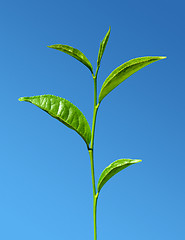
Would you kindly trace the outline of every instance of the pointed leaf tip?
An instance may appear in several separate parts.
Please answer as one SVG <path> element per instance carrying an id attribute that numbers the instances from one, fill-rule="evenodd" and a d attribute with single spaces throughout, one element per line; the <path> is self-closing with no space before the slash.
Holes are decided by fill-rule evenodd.
<path id="1" fill-rule="evenodd" d="M 21 97 L 17 100 L 21 101 L 24 101 L 24 97 Z"/>

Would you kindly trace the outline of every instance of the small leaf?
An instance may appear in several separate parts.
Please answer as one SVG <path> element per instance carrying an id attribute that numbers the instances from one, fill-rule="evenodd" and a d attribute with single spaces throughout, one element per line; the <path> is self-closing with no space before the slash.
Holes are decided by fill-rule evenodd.
<path id="1" fill-rule="evenodd" d="M 91 73 L 93 73 L 93 69 L 91 64 L 90 62 L 82 52 L 80 51 L 79 50 L 67 45 L 56 44 L 54 45 L 49 46 L 47 47 L 52 48 L 63 52 L 75 58 L 79 61 L 83 63 L 84 65 L 90 69 Z"/>
<path id="2" fill-rule="evenodd" d="M 89 145 L 91 137 L 91 130 L 89 125 L 85 117 L 79 109 L 74 105 L 67 100 L 63 98 L 52 95 L 39 95 L 41 96 L 26 97 L 22 97 L 18 100 L 21 101 L 26 101 L 31 103 L 35 105 L 45 111 L 53 117 L 55 118 L 70 128 L 74 130 L 83 138 L 87 145 Z"/>
<path id="3" fill-rule="evenodd" d="M 159 56 L 153 57 L 149 56 L 147 57 L 142 57 L 133 59 L 123 64 L 114 70 L 107 78 L 103 84 L 99 97 L 99 102 L 101 102 L 105 96 L 115 88 L 121 83 L 133 74 L 144 67 L 156 61 L 166 58 L 167 57 L 157 57 Z"/>
<path id="4" fill-rule="evenodd" d="M 98 182 L 98 186 L 97 187 L 99 193 L 101 189 L 107 181 L 111 178 L 116 174 L 127 167 L 131 165 L 142 161 L 143 160 L 133 159 L 120 159 L 112 163 L 107 167 L 105 168 L 100 177 Z"/>
<path id="5" fill-rule="evenodd" d="M 100 44 L 99 52 L 98 53 L 98 57 L 97 64 L 99 67 L 101 60 L 101 59 L 103 55 L 105 49 L 110 35 L 110 31 L 111 29 L 109 26 L 109 29 L 107 33 L 104 38 Z"/>

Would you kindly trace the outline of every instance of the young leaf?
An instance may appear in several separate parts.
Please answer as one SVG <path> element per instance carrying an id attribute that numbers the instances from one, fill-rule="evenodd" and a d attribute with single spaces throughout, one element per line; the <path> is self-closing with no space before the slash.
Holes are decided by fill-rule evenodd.
<path id="1" fill-rule="evenodd" d="M 91 73 L 93 73 L 93 68 L 90 62 L 82 52 L 80 51 L 79 50 L 67 45 L 66 45 L 57 44 L 53 45 L 47 47 L 52 48 L 63 52 L 75 58 L 79 61 L 83 63 L 84 65 L 90 69 Z"/>
<path id="2" fill-rule="evenodd" d="M 109 29 L 107 33 L 104 38 L 100 44 L 100 46 L 98 54 L 97 64 L 99 67 L 101 60 L 101 59 L 103 55 L 105 49 L 110 35 L 110 31 L 111 29 L 109 26 Z"/>
<path id="3" fill-rule="evenodd" d="M 104 170 L 101 175 L 99 179 L 97 189 L 99 193 L 101 189 L 107 181 L 111 178 L 116 174 L 127 167 L 131 165 L 142 161 L 143 160 L 133 159 L 135 160 L 129 159 L 120 159 L 112 163 L 107 167 Z"/>
<path id="4" fill-rule="evenodd" d="M 101 102 L 105 96 L 115 88 L 121 83 L 133 74 L 144 67 L 156 61 L 166 58 L 167 57 L 162 57 L 158 56 L 154 57 L 153 56 L 149 56 L 147 57 L 142 57 L 133 59 L 123 64 L 114 70 L 107 78 L 103 84 L 101 90 L 99 97 L 99 102 Z"/>
<path id="5" fill-rule="evenodd" d="M 91 137 L 91 130 L 89 125 L 85 117 L 79 109 L 74 105 L 67 100 L 63 98 L 52 95 L 38 95 L 40 96 L 26 97 L 22 97 L 18 100 L 21 101 L 26 101 L 31 103 L 35 105 L 45 111 L 50 115 L 58 120 L 70 128 L 74 130 L 83 138 L 87 145 L 89 145 Z"/>

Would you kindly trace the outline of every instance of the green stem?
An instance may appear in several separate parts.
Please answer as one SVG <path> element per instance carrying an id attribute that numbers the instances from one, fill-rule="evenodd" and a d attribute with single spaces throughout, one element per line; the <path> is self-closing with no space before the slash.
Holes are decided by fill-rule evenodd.
<path id="1" fill-rule="evenodd" d="M 97 240 L 97 218 L 96 220 L 97 207 L 98 193 L 97 193 L 94 198 L 93 207 L 93 211 L 94 225 L 94 240 Z"/>
<path id="2" fill-rule="evenodd" d="M 96 219 L 97 205 L 98 193 L 96 193 L 95 177 L 94 168 L 94 140 L 95 132 L 96 118 L 99 105 L 99 102 L 97 105 L 97 76 L 99 68 L 98 66 L 97 68 L 96 73 L 97 74 L 93 75 L 94 83 L 94 105 L 93 116 L 92 129 L 91 142 L 89 150 L 89 153 L 91 165 L 92 182 L 93 190 L 93 211 L 94 229 L 94 240 L 97 240 L 97 228 Z"/>
<path id="3" fill-rule="evenodd" d="M 90 160 L 91 164 L 91 171 L 92 179 L 93 193 L 93 200 L 96 194 L 95 178 L 94 170 L 94 166 L 93 153 L 93 149 L 89 149 Z"/>
<path id="4" fill-rule="evenodd" d="M 97 226 L 96 221 L 97 223 L 96 219 L 97 221 L 96 215 L 97 209 L 97 205 L 98 193 L 96 193 L 95 179 L 94 172 L 94 168 L 93 155 L 93 151 L 94 150 L 90 149 L 89 152 L 91 163 L 91 169 L 92 177 L 93 193 L 93 214 L 94 230 L 94 240 L 97 240 Z"/>

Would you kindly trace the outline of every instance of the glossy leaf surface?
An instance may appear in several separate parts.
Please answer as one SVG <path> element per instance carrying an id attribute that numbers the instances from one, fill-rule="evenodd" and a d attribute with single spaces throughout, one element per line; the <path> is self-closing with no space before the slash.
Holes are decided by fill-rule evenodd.
<path id="1" fill-rule="evenodd" d="M 101 175 L 99 179 L 97 189 L 99 193 L 101 189 L 107 181 L 111 178 L 116 174 L 127 167 L 131 165 L 142 161 L 143 160 L 133 159 L 120 159 L 112 163 L 107 167 L 104 170 Z"/>
<path id="2" fill-rule="evenodd" d="M 99 97 L 99 102 L 101 102 L 105 96 L 115 88 L 121 83 L 133 74 L 144 67 L 156 61 L 166 58 L 167 57 L 157 57 L 159 56 L 153 57 L 150 56 L 146 57 L 142 57 L 133 59 L 127 62 L 126 62 L 114 70 L 107 78 L 103 84 Z"/>
<path id="3" fill-rule="evenodd" d="M 110 34 L 110 30 L 111 30 L 109 26 L 109 29 L 107 33 L 104 38 L 100 44 L 100 46 L 98 56 L 97 65 L 99 66 L 100 65 L 101 59 L 105 50 L 107 44 Z"/>
<path id="4" fill-rule="evenodd" d="M 93 72 L 93 68 L 90 62 L 82 52 L 80 51 L 79 50 L 67 45 L 66 45 L 57 44 L 53 45 L 47 47 L 52 48 L 63 52 L 73 57 L 82 63 L 87 67 L 88 67 L 92 74 Z"/>
<path id="5" fill-rule="evenodd" d="M 18 100 L 22 101 L 26 101 L 31 103 L 35 105 L 45 111 L 50 115 L 58 120 L 70 128 L 74 130 L 83 138 L 87 145 L 89 145 L 91 137 L 91 130 L 89 125 L 85 117 L 79 109 L 74 105 L 67 100 L 63 98 L 52 95 L 38 95 L 40 96 L 26 97 L 22 97 Z"/>

